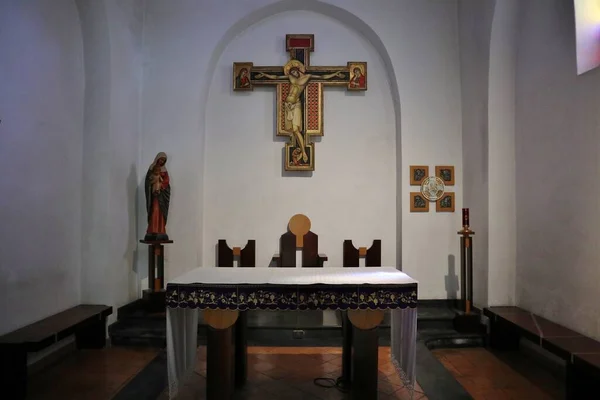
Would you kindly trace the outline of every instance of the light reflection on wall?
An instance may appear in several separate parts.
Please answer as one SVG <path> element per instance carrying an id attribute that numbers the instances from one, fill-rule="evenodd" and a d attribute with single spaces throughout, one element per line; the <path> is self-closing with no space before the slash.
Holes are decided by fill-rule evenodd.
<path id="1" fill-rule="evenodd" d="M 576 42 L 577 64 L 577 73 L 582 74 L 600 65 L 600 0 L 574 0 L 575 10 Z"/>

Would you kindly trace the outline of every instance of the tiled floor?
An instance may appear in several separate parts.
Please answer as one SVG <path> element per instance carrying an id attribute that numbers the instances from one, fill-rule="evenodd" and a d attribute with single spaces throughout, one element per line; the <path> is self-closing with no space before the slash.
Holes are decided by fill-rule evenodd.
<path id="1" fill-rule="evenodd" d="M 102 400 L 110 399 L 149 363 L 158 353 L 158 349 L 113 347 L 100 350 L 84 350 L 73 352 L 57 364 L 31 377 L 28 387 L 28 400 L 64 400 L 69 399 Z"/>
<path id="2" fill-rule="evenodd" d="M 341 348 L 319 347 L 249 347 L 248 382 L 244 390 L 237 393 L 237 399 L 252 399 L 271 400 L 278 399 L 335 400 L 348 398 L 345 394 L 335 388 L 325 388 L 315 385 L 313 379 L 319 377 L 338 378 L 341 374 Z M 75 399 L 98 400 L 111 399 L 155 357 L 160 350 L 155 349 L 114 347 L 101 350 L 76 351 L 56 365 L 31 378 L 28 399 Z M 483 348 L 433 350 L 435 355 L 475 399 L 525 399 L 532 400 L 561 398 L 543 376 L 534 377 L 521 375 L 506 362 Z M 402 384 L 389 360 L 389 347 L 381 347 L 379 357 L 379 400 L 410 399 L 409 393 Z M 206 347 L 200 347 L 198 353 L 198 363 L 193 377 L 183 388 L 178 398 L 182 400 L 195 399 L 205 399 L 205 371 Z M 413 399 L 418 400 L 427 399 L 419 385 Z M 169 399 L 166 390 L 159 396 L 160 400 Z"/>
<path id="3" fill-rule="evenodd" d="M 540 368 L 534 365 L 529 368 L 525 364 L 529 361 L 521 355 L 514 355 L 520 359 L 515 361 L 522 367 L 526 367 L 528 371 L 527 377 L 517 372 L 509 364 L 516 364 L 506 357 L 498 356 L 484 348 L 468 348 L 464 349 L 440 349 L 431 351 L 463 386 L 475 400 L 484 399 L 521 400 L 525 399 L 530 400 L 560 399 L 565 397 L 560 393 L 557 380 Z"/>
<path id="4" fill-rule="evenodd" d="M 349 398 L 349 396 L 336 388 L 326 388 L 315 385 L 314 379 L 322 377 L 335 379 L 341 375 L 341 348 L 313 347 L 249 347 L 248 365 L 248 381 L 244 390 L 236 393 L 238 399 L 267 400 L 283 399 L 290 400 L 339 400 Z M 394 368 L 390 362 L 389 347 L 380 347 L 379 358 L 379 400 L 398 399 L 410 399 L 410 392 L 404 387 Z M 198 362 L 195 374 L 177 397 L 181 400 L 204 399 L 206 372 L 205 368 L 206 348 L 200 347 L 198 354 Z M 422 388 L 417 387 L 413 400 L 428 399 L 422 393 Z M 168 399 L 166 390 L 159 399 Z"/>

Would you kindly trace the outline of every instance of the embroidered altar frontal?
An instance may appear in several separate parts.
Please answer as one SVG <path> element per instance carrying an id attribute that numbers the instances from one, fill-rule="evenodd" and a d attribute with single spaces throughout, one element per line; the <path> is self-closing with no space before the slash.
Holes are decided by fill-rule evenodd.
<path id="1" fill-rule="evenodd" d="M 392 309 L 415 308 L 417 304 L 417 286 L 418 282 L 394 268 L 364 268 L 351 270 L 339 268 L 307 269 L 267 268 L 244 269 L 216 268 L 207 267 L 195 269 L 167 284 L 166 295 L 167 308 L 251 310 L 255 309 L 272 310 L 305 310 Z"/>

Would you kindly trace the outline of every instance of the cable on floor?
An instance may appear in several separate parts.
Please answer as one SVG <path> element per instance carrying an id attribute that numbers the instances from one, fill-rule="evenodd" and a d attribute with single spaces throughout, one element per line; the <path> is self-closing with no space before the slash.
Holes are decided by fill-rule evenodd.
<path id="1" fill-rule="evenodd" d="M 338 377 L 337 379 L 321 377 L 322 378 L 315 378 L 313 382 L 315 385 L 326 388 L 335 388 L 344 393 L 349 392 L 349 385 L 344 381 L 342 377 Z"/>
<path id="2" fill-rule="evenodd" d="M 348 384 L 343 380 L 343 377 L 338 377 L 337 379 L 321 377 L 322 378 L 315 378 L 313 381 L 315 385 L 325 388 L 335 388 L 340 391 L 345 393 L 350 392 L 350 388 Z M 413 395 L 419 395 L 421 396 L 413 400 L 419 400 L 425 397 L 425 393 L 414 389 L 413 391 Z M 403 388 L 407 386 L 403 385 L 398 388 Z"/>

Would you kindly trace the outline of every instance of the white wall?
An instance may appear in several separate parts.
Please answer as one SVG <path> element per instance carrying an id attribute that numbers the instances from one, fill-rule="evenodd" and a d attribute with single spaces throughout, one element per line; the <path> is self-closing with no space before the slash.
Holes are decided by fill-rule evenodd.
<path id="1" fill-rule="evenodd" d="M 85 162 L 83 187 L 82 264 L 82 302 L 106 304 L 118 307 L 138 298 L 140 291 L 140 277 L 147 276 L 147 267 L 137 272 L 135 259 L 138 239 L 144 236 L 136 230 L 137 196 L 143 197 L 143 180 L 146 173 L 138 168 L 140 145 L 140 104 L 142 71 L 143 0 L 93 2 L 82 0 L 77 2 L 82 24 L 86 69 L 85 121 L 83 149 Z M 116 313 L 111 316 L 111 321 L 116 317 Z"/>
<path id="2" fill-rule="evenodd" d="M 0 168 L 3 172 L 0 181 L 2 227 L 0 233 L 0 334 L 7 332 L 77 304 L 80 300 L 82 144 L 84 79 L 81 31 L 76 7 L 72 1 L 58 1 L 50 2 L 0 1 L 0 54 L 0 74 L 2 81 L 0 100 Z"/>
<path id="3" fill-rule="evenodd" d="M 357 32 L 326 16 L 308 11 L 297 11 L 279 14 L 252 26 L 231 42 L 218 62 L 209 94 L 206 125 L 204 220 L 204 243 L 203 266 L 215 265 L 215 245 L 219 239 L 227 239 L 230 245 L 244 245 L 249 238 L 257 240 L 257 266 L 268 266 L 274 253 L 279 252 L 279 236 L 286 231 L 289 218 L 296 213 L 304 213 L 312 220 L 312 231 L 318 234 L 320 251 L 328 253 L 330 266 L 342 266 L 342 240 L 353 239 L 356 246 L 370 246 L 373 239 L 383 239 L 382 263 L 396 266 L 396 192 L 395 143 L 396 133 L 393 104 L 385 69 L 375 49 Z M 283 168 L 283 140 L 274 139 L 276 110 L 273 86 L 239 94 L 231 89 L 232 62 L 251 60 L 257 65 L 284 65 L 290 57 L 285 51 L 285 35 L 289 32 L 309 32 L 315 35 L 315 51 L 311 56 L 311 65 L 344 65 L 351 60 L 368 61 L 369 87 L 366 93 L 347 93 L 344 88 L 324 88 L 324 137 L 315 144 L 316 168 L 313 173 L 284 173 Z"/>
<path id="4" fill-rule="evenodd" d="M 463 168 L 462 174 L 463 184 L 463 206 L 469 208 L 471 228 L 475 231 L 473 254 L 473 303 L 479 307 L 486 306 L 488 301 L 488 250 L 489 242 L 488 238 L 489 194 L 488 173 L 489 153 L 492 149 L 488 147 L 488 132 L 490 56 L 490 41 L 496 0 L 459 0 L 459 31 L 460 49 L 462 124 Z M 460 273 L 460 259 L 455 259 L 456 279 L 447 283 L 463 288 L 458 279 Z"/>
<path id="5" fill-rule="evenodd" d="M 379 103 L 385 99 L 381 85 L 388 79 L 396 121 L 387 113 L 385 122 L 377 126 L 375 135 L 389 142 L 392 124 L 396 124 L 396 141 L 401 140 L 402 185 L 397 192 L 401 197 L 401 216 L 403 237 L 396 242 L 401 246 L 402 269 L 421 281 L 419 296 L 423 298 L 447 298 L 444 276 L 448 274 L 449 255 L 457 258 L 458 242 L 456 231 L 461 221 L 459 214 L 409 214 L 408 166 L 412 164 L 455 165 L 459 180 L 452 189 L 457 193 L 457 211 L 462 207 L 462 161 L 460 87 L 456 2 L 378 0 L 367 3 L 357 0 L 305 1 L 301 2 L 260 0 L 243 2 L 229 0 L 199 2 L 147 0 L 144 53 L 142 165 L 148 165 L 158 150 L 170 155 L 169 170 L 173 180 L 171 214 L 167 230 L 176 243 L 169 246 L 167 277 L 174 277 L 205 262 L 214 263 L 214 224 L 207 213 L 213 212 L 210 189 L 212 150 L 204 146 L 212 146 L 217 135 L 233 134 L 213 131 L 219 121 L 211 110 L 226 96 L 245 107 L 254 106 L 258 112 L 252 132 L 238 139 L 256 138 L 249 153 L 264 152 L 270 157 L 270 170 L 258 169 L 243 172 L 255 177 L 269 176 L 268 189 L 272 195 L 275 181 L 289 187 L 320 185 L 320 192 L 333 193 L 333 183 L 322 180 L 328 168 L 327 152 L 334 154 L 334 146 L 341 143 L 355 149 L 359 143 L 381 147 L 381 143 L 359 137 L 350 142 L 336 141 L 336 122 L 343 129 L 349 116 L 338 117 L 340 109 L 333 99 L 339 99 L 349 107 L 361 107 L 366 100 Z M 293 31 L 279 23 L 280 13 L 299 9 L 310 11 L 339 20 L 328 28 L 351 35 L 355 40 L 352 48 L 330 54 L 321 51 L 318 46 L 327 46 L 327 38 L 317 37 L 317 47 L 312 60 L 330 60 L 339 64 L 363 53 L 375 67 L 377 53 L 387 74 L 386 78 L 376 76 L 369 69 L 370 79 L 374 84 L 364 96 L 350 96 L 334 90 L 326 93 L 326 135 L 317 146 L 317 170 L 312 178 L 280 177 L 282 143 L 273 140 L 273 94 L 260 90 L 247 96 L 221 92 L 228 89 L 221 81 L 229 74 L 232 60 L 253 59 L 257 64 L 285 60 L 282 44 L 276 40 Z M 344 229 L 341 215 L 319 222 L 317 206 L 310 212 L 315 232 L 331 241 L 330 248 L 320 248 L 335 260 L 341 258 L 341 241 L 347 237 L 335 232 L 352 233 Z M 260 217 L 268 222 L 272 236 L 260 247 L 259 262 L 276 249 L 274 245 L 292 213 L 306 210 L 276 209 L 276 216 L 264 213 Z M 245 30 L 261 29 L 262 24 L 268 24 L 279 33 L 271 35 L 266 49 L 255 54 L 232 52 L 246 37 Z M 359 243 L 385 235 L 393 241 L 394 233 L 388 230 L 392 222 L 359 220 L 353 230 L 365 232 L 364 238 L 353 236 Z M 243 222 L 220 221 L 230 229 L 222 235 L 236 245 L 252 237 L 240 231 Z M 326 29 L 323 17 L 318 17 L 320 22 L 310 23 L 312 29 Z M 393 196 L 389 188 L 381 187 L 380 196 Z M 395 259 L 384 241 L 384 251 L 388 260 Z M 391 212 L 385 216 L 395 221 L 393 207 L 387 205 Z M 146 212 L 139 209 L 138 220 L 143 221 Z M 235 172 L 239 180 L 243 164 Z M 350 39 L 336 37 L 334 41 L 345 41 Z M 145 268 L 141 258 L 137 268 Z M 271 16 L 273 21 L 259 22 Z M 233 210 L 220 210 L 222 215 Z M 394 152 L 389 148 L 386 158 Z M 381 110 L 368 111 L 377 115 Z M 397 168 L 392 160 L 390 169 Z"/>
<path id="6" fill-rule="evenodd" d="M 489 253 L 488 274 L 488 305 L 515 305 L 516 249 L 516 210 L 515 167 L 515 77 L 517 49 L 517 30 L 520 5 L 519 0 L 496 1 L 490 42 L 488 120 L 488 196 L 489 202 L 488 227 Z"/>
<path id="7" fill-rule="evenodd" d="M 577 77 L 573 5 L 571 1 L 553 0 L 532 0 L 523 3 L 517 63 L 516 120 L 517 139 L 516 145 L 517 231 L 517 305 L 600 340 L 600 305 L 596 299 L 600 288 L 599 201 L 600 181 L 597 177 L 600 149 L 598 116 L 600 108 L 600 70 L 595 70 Z"/>

